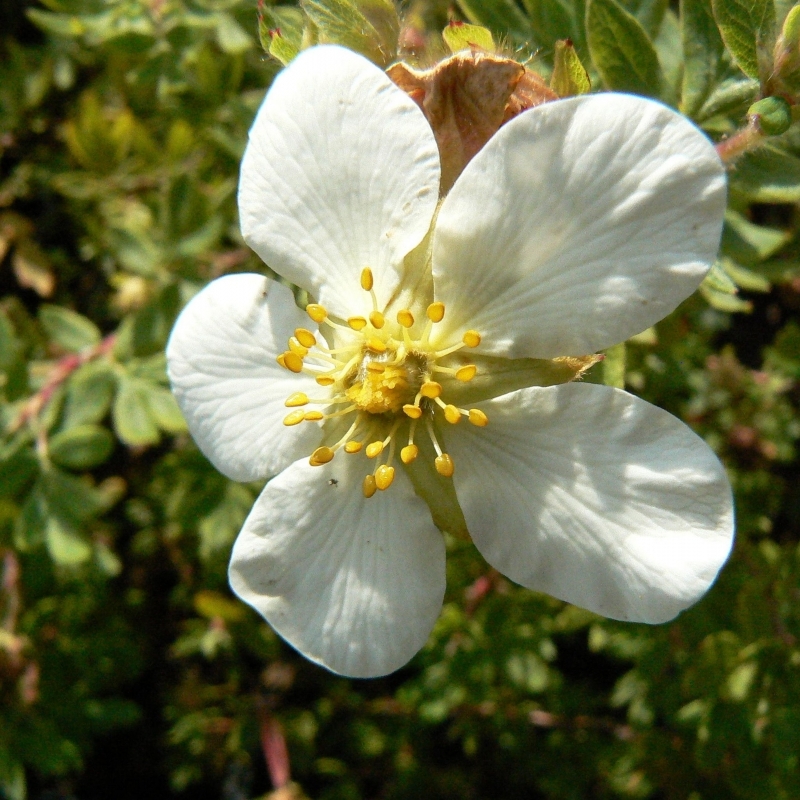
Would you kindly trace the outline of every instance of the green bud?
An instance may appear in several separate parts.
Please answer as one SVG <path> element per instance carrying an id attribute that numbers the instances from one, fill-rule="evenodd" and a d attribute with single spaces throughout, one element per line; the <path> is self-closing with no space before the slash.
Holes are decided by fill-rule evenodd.
<path id="1" fill-rule="evenodd" d="M 758 117 L 758 122 L 763 133 L 770 136 L 780 135 L 788 130 L 792 121 L 791 107 L 782 97 L 767 97 L 751 105 L 748 111 L 748 117 Z"/>
<path id="2" fill-rule="evenodd" d="M 784 21 L 779 41 L 782 46 L 788 50 L 795 50 L 800 44 L 800 3 L 794 5 L 787 15 Z"/>

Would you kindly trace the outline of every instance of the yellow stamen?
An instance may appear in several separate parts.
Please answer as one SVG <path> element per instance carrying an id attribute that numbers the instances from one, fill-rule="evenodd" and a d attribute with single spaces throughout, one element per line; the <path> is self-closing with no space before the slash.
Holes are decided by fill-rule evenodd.
<path id="1" fill-rule="evenodd" d="M 443 319 L 445 312 L 445 304 L 437 301 L 429 305 L 426 311 L 426 315 L 431 322 L 438 323 Z"/>
<path id="2" fill-rule="evenodd" d="M 354 454 L 360 452 L 363 446 L 363 442 L 353 441 L 348 441 L 344 446 L 345 452 L 349 454 Z"/>
<path id="3" fill-rule="evenodd" d="M 378 311 L 374 311 L 369 314 L 369 319 L 374 328 L 379 329 L 383 328 L 385 324 L 385 319 L 382 313 Z"/>
<path id="4" fill-rule="evenodd" d="M 377 489 L 377 485 L 375 476 L 371 475 L 367 475 L 364 479 L 362 487 L 363 493 L 366 498 L 371 498 L 376 493 Z"/>
<path id="5" fill-rule="evenodd" d="M 436 457 L 435 464 L 436 471 L 444 477 L 451 477 L 454 473 L 454 463 L 452 458 L 448 454 L 444 453 Z"/>
<path id="6" fill-rule="evenodd" d="M 468 418 L 470 423 L 479 427 L 485 427 L 489 421 L 487 415 L 481 410 L 473 408 L 469 410 Z"/>
<path id="7" fill-rule="evenodd" d="M 365 453 L 368 458 L 374 458 L 378 456 L 383 450 L 384 446 L 383 442 L 379 441 L 372 441 L 366 448 Z"/>
<path id="8" fill-rule="evenodd" d="M 302 406 L 308 404 L 309 399 L 305 393 L 299 392 L 295 392 L 287 398 L 285 402 L 285 406 L 289 407 L 293 407 Z"/>
<path id="9" fill-rule="evenodd" d="M 316 449 L 312 454 L 309 460 L 309 464 L 312 466 L 319 466 L 329 462 L 333 459 L 335 454 L 332 448 L 324 446 Z"/>
<path id="10" fill-rule="evenodd" d="M 317 384 L 321 386 L 329 386 L 335 384 L 335 379 L 328 375 L 320 375 L 315 378 Z"/>
<path id="11" fill-rule="evenodd" d="M 462 340 L 465 345 L 469 347 L 477 347 L 481 342 L 481 334 L 474 330 L 468 330 L 463 334 Z"/>
<path id="12" fill-rule="evenodd" d="M 305 421 L 320 421 L 324 419 L 324 415 L 320 411 L 314 410 L 305 413 L 304 416 Z"/>
<path id="13" fill-rule="evenodd" d="M 366 267 L 362 270 L 360 278 L 361 286 L 365 291 L 371 291 L 373 287 L 374 283 L 374 279 L 372 271 L 370 267 Z"/>
<path id="14" fill-rule="evenodd" d="M 401 449 L 400 455 L 401 461 L 405 464 L 409 464 L 417 458 L 419 454 L 419 450 L 417 446 L 413 444 L 409 444 Z"/>
<path id="15" fill-rule="evenodd" d="M 461 414 L 458 408 L 451 404 L 449 404 L 444 407 L 444 414 L 445 418 L 449 423 L 453 424 L 457 424 L 461 418 Z"/>
<path id="16" fill-rule="evenodd" d="M 412 419 L 419 419 L 422 415 L 422 410 L 419 406 L 410 404 L 403 405 L 403 410 L 406 415 Z"/>
<path id="17" fill-rule="evenodd" d="M 290 351 L 288 351 L 283 354 L 284 364 L 285 368 L 294 373 L 300 373 L 303 369 L 303 360 L 299 355 Z"/>
<path id="18" fill-rule="evenodd" d="M 276 357 L 276 360 L 279 365 L 284 368 L 287 368 L 285 360 L 285 353 L 282 353 Z"/>
<path id="19" fill-rule="evenodd" d="M 299 341 L 293 337 L 288 340 L 288 345 L 291 352 L 299 356 L 301 359 L 308 355 L 309 351 L 307 347 L 303 346 Z"/>
<path id="20" fill-rule="evenodd" d="M 305 413 L 301 410 L 297 410 L 288 414 L 283 420 L 283 424 L 287 426 L 293 426 L 298 424 L 303 421 L 305 417 Z"/>
<path id="21" fill-rule="evenodd" d="M 321 304 L 310 304 L 306 306 L 306 311 L 310 318 L 319 324 L 323 322 L 328 317 L 327 311 Z"/>
<path id="22" fill-rule="evenodd" d="M 375 480 L 378 490 L 386 490 L 391 484 L 394 478 L 395 470 L 393 467 L 387 465 L 383 465 L 377 468 L 375 475 Z"/>
<path id="23" fill-rule="evenodd" d="M 317 343 L 315 335 L 310 330 L 302 328 L 297 328 L 294 333 L 295 337 L 304 347 L 309 348 L 314 347 Z"/>
<path id="24" fill-rule="evenodd" d="M 410 329 L 414 324 L 414 316 L 408 309 L 403 309 L 397 312 L 397 321 L 403 328 Z"/>
<path id="25" fill-rule="evenodd" d="M 433 399 L 439 397 L 442 391 L 442 386 L 437 382 L 431 381 L 427 381 L 420 387 L 420 392 L 423 397 Z"/>
<path id="26" fill-rule="evenodd" d="M 376 373 L 385 373 L 386 367 L 383 363 L 372 361 L 367 364 L 367 370 Z"/>
<path id="27" fill-rule="evenodd" d="M 347 323 L 353 330 L 357 331 L 361 331 L 367 324 L 366 318 L 359 316 L 356 316 L 348 318 Z"/>
<path id="28" fill-rule="evenodd" d="M 471 381 L 475 376 L 477 372 L 477 367 L 474 365 L 465 365 L 457 370 L 455 374 L 456 379 L 463 382 Z"/>
<path id="29" fill-rule="evenodd" d="M 381 340 L 374 336 L 367 339 L 367 347 L 374 352 L 378 353 L 382 353 L 386 351 L 387 345 Z"/>

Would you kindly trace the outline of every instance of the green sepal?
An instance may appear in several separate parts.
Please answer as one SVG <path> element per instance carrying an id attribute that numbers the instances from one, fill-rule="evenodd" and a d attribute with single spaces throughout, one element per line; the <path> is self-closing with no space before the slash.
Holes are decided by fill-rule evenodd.
<path id="1" fill-rule="evenodd" d="M 286 7 L 269 8 L 263 7 L 259 15 L 259 37 L 262 48 L 270 55 L 285 66 L 298 54 L 302 46 L 304 18 L 302 13 L 298 8 Z"/>
<path id="2" fill-rule="evenodd" d="M 748 116 L 757 116 L 759 125 L 763 133 L 770 136 L 775 136 L 785 133 L 790 127 L 792 123 L 792 111 L 787 101 L 780 97 L 773 96 L 764 98 L 751 105 L 748 111 Z"/>
<path id="3" fill-rule="evenodd" d="M 655 47 L 640 23 L 615 0 L 590 0 L 587 10 L 587 38 L 592 61 L 609 89 L 656 97 L 660 96 L 664 84 L 664 80 Z"/>
<path id="4" fill-rule="evenodd" d="M 754 79 L 765 79 L 771 70 L 771 64 L 766 64 L 764 60 L 771 56 L 772 38 L 774 37 L 775 11 L 773 0 L 712 0 L 712 11 L 724 42 L 737 64 L 744 73 Z"/>
<path id="5" fill-rule="evenodd" d="M 469 539 L 467 525 L 456 494 L 452 479 L 444 477 L 436 471 L 434 462 L 437 455 L 429 438 L 425 432 L 420 432 L 414 440 L 419 449 L 419 455 L 412 463 L 404 466 L 417 495 L 425 501 L 430 510 L 433 521 L 440 530 L 445 531 L 458 538 Z"/>
<path id="6" fill-rule="evenodd" d="M 594 364 L 601 360 L 602 356 L 594 355 L 574 358 L 570 357 L 554 359 L 513 359 L 473 354 L 469 360 L 477 366 L 477 375 L 467 383 L 454 382 L 448 386 L 448 401 L 460 406 L 470 405 L 500 396 L 516 390 L 533 386 L 542 387 L 565 383 L 575 380 Z"/>
<path id="7" fill-rule="evenodd" d="M 442 38 L 452 54 L 467 49 L 477 48 L 491 53 L 495 52 L 495 44 L 491 32 L 486 28 L 476 25 L 455 22 L 451 22 L 442 32 Z"/>
<path id="8" fill-rule="evenodd" d="M 589 92 L 591 88 L 591 82 L 589 76 L 580 59 L 571 41 L 567 39 L 555 42 L 554 65 L 550 80 L 550 88 L 560 97 L 566 97 L 578 95 Z"/>

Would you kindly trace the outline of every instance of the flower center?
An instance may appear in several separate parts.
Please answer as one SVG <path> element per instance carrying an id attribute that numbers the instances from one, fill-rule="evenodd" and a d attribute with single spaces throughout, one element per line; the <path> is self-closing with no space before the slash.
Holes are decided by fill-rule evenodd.
<path id="1" fill-rule="evenodd" d="M 465 409 L 446 403 L 442 396 L 448 381 L 468 382 L 476 376 L 477 368 L 472 364 L 446 366 L 439 362 L 465 347 L 477 347 L 481 340 L 480 334 L 472 329 L 465 332 L 460 342 L 438 349 L 429 344 L 433 326 L 441 322 L 445 314 L 445 304 L 436 301 L 427 307 L 425 321 L 418 324 L 410 310 L 402 309 L 396 313 L 396 323 L 389 323 L 378 309 L 371 270 L 367 266 L 361 273 L 361 288 L 371 296 L 372 310 L 367 316 L 349 317 L 346 325 L 330 320 L 327 310 L 319 304 L 311 304 L 305 309 L 312 320 L 333 328 L 336 346 L 330 349 L 310 329 L 298 328 L 288 342 L 288 350 L 277 357 L 278 363 L 291 372 L 313 375 L 318 385 L 331 388 L 329 398 L 311 399 L 305 393 L 295 392 L 284 403 L 293 410 L 284 418 L 284 425 L 291 426 L 305 422 L 319 422 L 341 418 L 353 418 L 347 431 L 330 444 L 317 447 L 308 461 L 314 467 L 330 462 L 340 449 L 351 455 L 363 452 L 377 464 L 363 482 L 364 496 L 369 497 L 391 485 L 395 472 L 393 462 L 398 441 L 407 441 L 400 451 L 401 462 L 411 464 L 420 453 L 415 441 L 418 425 L 422 424 L 436 451 L 435 468 L 443 476 L 452 477 L 454 470 L 453 458 L 442 451 L 434 429 L 434 419 L 440 414 L 448 424 L 457 424 L 465 416 L 472 424 L 482 427 L 489 423 L 486 415 L 478 409 Z M 329 410 L 305 410 L 307 406 L 318 406 Z"/>

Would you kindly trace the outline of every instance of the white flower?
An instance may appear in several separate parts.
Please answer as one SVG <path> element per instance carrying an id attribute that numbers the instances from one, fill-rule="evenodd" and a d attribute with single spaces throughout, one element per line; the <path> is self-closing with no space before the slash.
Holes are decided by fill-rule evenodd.
<path id="1" fill-rule="evenodd" d="M 304 315 L 287 287 L 250 273 L 223 277 L 202 290 L 181 313 L 168 345 L 169 375 L 197 445 L 220 471 L 236 481 L 277 475 L 263 489 L 234 546 L 230 570 L 231 586 L 295 648 L 336 673 L 362 677 L 386 674 L 400 667 L 424 644 L 439 612 L 445 587 L 445 546 L 422 494 L 441 518 L 461 519 L 453 487 L 474 543 L 489 563 L 516 581 L 609 617 L 653 623 L 669 620 L 705 593 L 729 553 L 734 532 L 731 491 L 722 466 L 707 445 L 675 417 L 619 389 L 570 381 L 587 362 L 534 360 L 593 353 L 638 333 L 670 312 L 699 285 L 717 251 L 725 203 L 724 170 L 709 141 L 686 120 L 660 104 L 633 96 L 602 94 L 554 102 L 527 111 L 506 124 L 470 163 L 439 207 L 439 159 L 432 131 L 417 106 L 367 60 L 337 46 L 306 50 L 275 80 L 254 123 L 241 171 L 239 200 L 244 237 L 268 265 L 317 300 Z"/>

